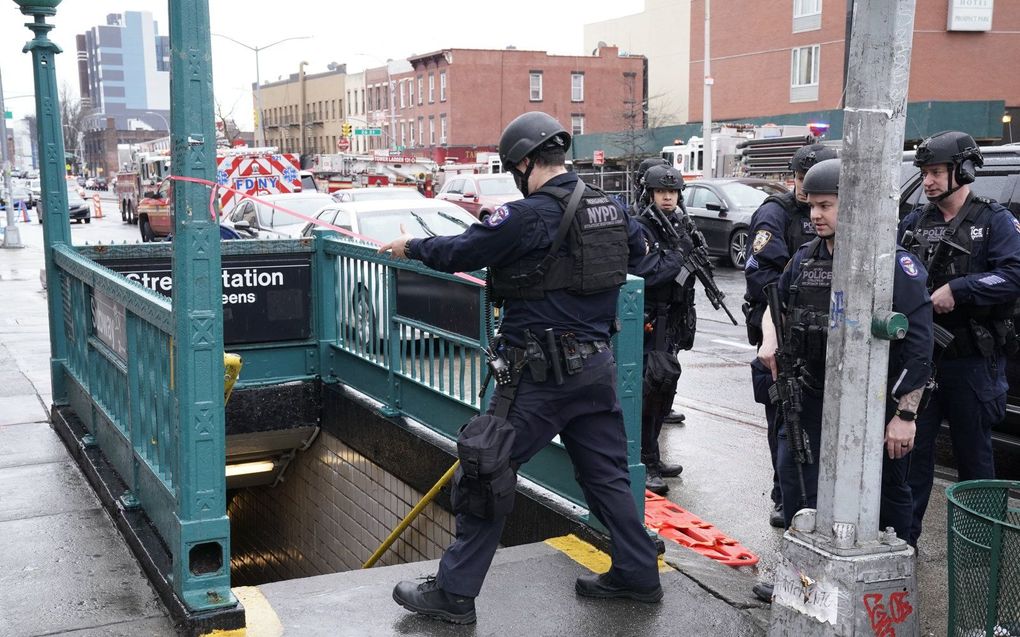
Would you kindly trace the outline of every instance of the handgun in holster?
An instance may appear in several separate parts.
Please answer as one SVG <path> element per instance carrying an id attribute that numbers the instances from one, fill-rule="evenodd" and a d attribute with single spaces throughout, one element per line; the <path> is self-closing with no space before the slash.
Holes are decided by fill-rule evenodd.
<path id="1" fill-rule="evenodd" d="M 526 330 L 525 356 L 531 377 L 536 383 L 542 383 L 547 380 L 548 362 L 538 339 L 530 330 Z"/>

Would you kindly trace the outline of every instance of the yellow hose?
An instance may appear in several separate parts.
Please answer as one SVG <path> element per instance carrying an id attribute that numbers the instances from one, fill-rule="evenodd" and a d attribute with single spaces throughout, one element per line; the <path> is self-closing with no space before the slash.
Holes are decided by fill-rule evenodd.
<path id="1" fill-rule="evenodd" d="M 371 568 L 382 556 L 403 532 L 435 497 L 446 483 L 451 479 L 460 463 L 458 459 L 413 508 L 372 555 L 363 565 L 363 569 Z"/>

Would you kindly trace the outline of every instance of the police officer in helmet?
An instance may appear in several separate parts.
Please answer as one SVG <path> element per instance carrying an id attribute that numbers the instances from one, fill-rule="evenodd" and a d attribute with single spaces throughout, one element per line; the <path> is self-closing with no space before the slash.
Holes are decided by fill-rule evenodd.
<path id="1" fill-rule="evenodd" d="M 1013 307 L 1020 294 L 1020 223 L 1002 205 L 974 194 L 968 185 L 976 180 L 976 169 L 984 164 L 981 151 L 970 134 L 948 130 L 925 139 L 916 150 L 914 165 L 920 168 L 927 205 L 915 210 L 901 221 L 898 232 L 902 242 L 927 266 L 935 322 L 953 334 L 953 341 L 937 357 L 937 388 L 918 423 L 917 446 L 910 466 L 909 481 L 913 497 L 913 524 L 910 541 L 917 544 L 934 477 L 934 442 L 943 418 L 948 420 L 960 480 L 995 478 L 990 429 L 1005 416 L 1007 384 L 1005 373 L 1005 354 L 1016 350 Z"/>
<path id="2" fill-rule="evenodd" d="M 515 430 L 510 465 L 518 468 L 558 435 L 570 456 L 589 508 L 611 533 L 613 563 L 607 574 L 579 577 L 574 588 L 579 595 L 601 598 L 623 597 L 643 602 L 658 602 L 661 598 L 655 548 L 639 516 L 630 490 L 624 422 L 616 391 L 616 367 L 609 341 L 615 320 L 618 292 L 629 269 L 643 273 L 653 286 L 675 269 L 681 255 L 671 252 L 650 254 L 639 224 L 603 192 L 586 185 L 563 165 L 571 136 L 553 117 L 541 112 L 528 112 L 514 119 L 503 132 L 498 149 L 505 169 L 513 175 L 525 198 L 499 207 L 484 223 L 471 225 L 462 235 L 413 239 L 406 234 L 379 249 L 447 272 L 468 271 L 488 267 L 492 295 L 504 306 L 496 353 L 513 367 L 516 391 L 506 417 Z M 458 512 L 456 539 L 443 555 L 436 577 L 422 582 L 400 582 L 393 591 L 394 600 L 411 611 L 457 623 L 475 622 L 474 603 L 499 542 L 505 516 L 490 517 Z M 459 497 L 457 483 L 452 498 Z"/>
<path id="3" fill-rule="evenodd" d="M 753 238 L 747 247 L 745 263 L 746 292 L 744 310 L 749 342 L 757 347 L 761 345 L 761 325 L 766 306 L 764 287 L 777 281 L 792 256 L 799 247 L 816 236 L 810 217 L 810 208 L 803 187 L 803 181 L 808 170 L 818 162 L 836 158 L 836 149 L 817 143 L 800 147 L 790 160 L 789 167 L 794 176 L 794 189 L 789 192 L 767 197 L 752 216 L 749 226 L 749 236 Z M 765 407 L 770 454 L 774 470 L 771 497 L 774 507 L 770 517 L 770 525 L 780 528 L 784 526 L 781 492 L 776 468 L 778 441 L 777 407 L 768 399 L 768 389 L 772 382 L 770 371 L 756 358 L 751 364 L 752 384 L 756 401 Z"/>
<path id="4" fill-rule="evenodd" d="M 663 157 L 652 157 L 644 160 L 640 163 L 635 174 L 634 190 L 633 197 L 634 202 L 631 207 L 630 211 L 632 215 L 637 216 L 641 214 L 650 203 L 650 196 L 647 190 L 644 178 L 648 170 L 653 167 L 670 165 Z"/>
<path id="5" fill-rule="evenodd" d="M 811 210 L 811 219 L 817 236 L 799 249 L 778 281 L 786 331 L 784 342 L 795 360 L 795 372 L 802 390 L 801 424 L 808 437 L 814 463 L 802 465 L 808 509 L 816 506 L 827 341 L 834 247 L 838 221 L 840 159 L 831 159 L 819 163 L 808 170 L 802 185 Z M 894 342 L 890 348 L 880 512 L 880 528 L 893 527 L 901 538 L 905 538 L 911 526 L 911 496 L 906 484 L 907 460 L 915 438 L 914 416 L 931 373 L 933 341 L 930 300 L 924 285 L 925 271 L 912 254 L 898 247 L 895 256 L 892 311 L 906 315 L 910 327 L 905 338 Z M 795 459 L 787 440 L 786 424 L 781 418 L 777 464 L 781 486 L 785 526 L 789 526 L 800 501 L 800 490 Z M 776 333 L 770 314 L 766 311 L 763 321 L 763 340 L 758 357 L 776 377 Z"/>
<path id="6" fill-rule="evenodd" d="M 644 373 L 643 386 L 641 457 L 646 469 L 646 489 L 663 496 L 669 489 L 663 478 L 679 476 L 684 468 L 678 464 L 662 463 L 658 440 L 664 421 L 672 405 L 681 371 L 676 355 L 681 350 L 689 350 L 693 346 L 696 323 L 694 303 L 694 276 L 689 276 L 681 283 L 672 278 L 656 286 L 646 284 L 645 295 Z M 637 218 L 642 225 L 654 250 L 674 250 L 685 256 L 694 249 L 694 225 L 681 207 L 683 179 L 678 171 L 666 165 L 656 165 L 648 169 L 643 176 L 644 192 L 641 200 L 649 202 Z"/>

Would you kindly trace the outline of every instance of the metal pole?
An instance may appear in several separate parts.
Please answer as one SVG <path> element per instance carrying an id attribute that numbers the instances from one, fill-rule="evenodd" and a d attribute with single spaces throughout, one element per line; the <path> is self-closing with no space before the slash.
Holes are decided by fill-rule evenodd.
<path id="1" fill-rule="evenodd" d="M 914 552 L 902 539 L 878 529 L 888 368 L 888 342 L 872 337 L 872 318 L 891 309 L 900 166 L 903 148 L 915 0 L 856 0 L 850 46 L 839 197 L 839 226 L 835 243 L 816 512 L 798 513 L 784 537 L 781 561 L 777 571 L 769 635 L 871 635 L 877 613 L 895 607 L 897 635 L 917 635 L 918 626 Z"/>
<path id="2" fill-rule="evenodd" d="M 50 364 L 52 399 L 54 405 L 67 404 L 68 400 L 64 369 L 67 356 L 67 338 L 63 321 L 59 319 L 64 313 L 63 286 L 54 259 L 54 247 L 71 244 L 65 162 L 65 149 L 62 130 L 55 57 L 62 50 L 47 36 L 53 25 L 45 22 L 45 18 L 56 14 L 55 6 L 32 5 L 31 0 L 20 2 L 22 14 L 34 16 L 34 22 L 25 25 L 34 32 L 35 38 L 26 44 L 22 51 L 32 53 L 40 163 L 40 188 L 43 207 L 41 212 L 45 261 L 50 349 Z"/>
<path id="3" fill-rule="evenodd" d="M 260 48 L 255 48 L 256 74 L 256 96 L 257 108 L 258 126 L 256 130 L 257 134 L 256 147 L 266 147 L 265 136 L 263 106 L 261 88 L 259 57 Z"/>
<path id="4" fill-rule="evenodd" d="M 7 194 L 6 207 L 6 226 L 3 243 L 3 248 L 20 248 L 24 247 L 21 242 L 19 230 L 17 226 L 9 160 L 9 150 L 7 144 L 6 110 L 5 106 L 2 82 L 2 74 L 0 74 L 0 152 L 2 159 L 0 166 L 2 166 L 4 185 Z"/>
<path id="5" fill-rule="evenodd" d="M 302 61 L 299 65 L 300 102 L 299 114 L 300 150 L 301 158 L 300 163 L 303 168 L 306 160 L 306 143 L 305 120 L 306 98 L 305 75 L 304 68 L 309 63 Z"/>
<path id="6" fill-rule="evenodd" d="M 711 0 L 705 0 L 704 41 L 704 83 L 703 106 L 703 147 L 702 172 L 707 177 L 714 177 L 713 166 L 714 148 L 712 136 L 712 109 L 711 90 L 714 80 L 711 75 L 710 56 L 710 40 Z"/>
<path id="7" fill-rule="evenodd" d="M 388 60 L 387 65 L 387 83 L 389 95 L 390 111 L 390 131 L 389 135 L 390 139 L 390 145 L 392 149 L 396 149 L 396 129 L 395 106 L 395 87 L 392 78 L 390 68 L 390 63 Z"/>

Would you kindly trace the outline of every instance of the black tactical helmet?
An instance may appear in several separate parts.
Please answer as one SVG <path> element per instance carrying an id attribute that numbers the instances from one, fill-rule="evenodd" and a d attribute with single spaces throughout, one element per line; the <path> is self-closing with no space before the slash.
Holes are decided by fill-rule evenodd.
<path id="1" fill-rule="evenodd" d="M 651 191 L 658 188 L 663 189 L 670 189 L 681 191 L 684 187 L 684 181 L 681 173 L 674 168 L 666 165 L 657 165 L 650 168 L 645 172 L 644 179 L 645 190 Z"/>
<path id="2" fill-rule="evenodd" d="M 827 160 L 837 158 L 837 152 L 834 148 L 817 143 L 803 146 L 796 151 L 790 161 L 789 168 L 793 173 L 802 172 L 807 172 L 814 164 Z"/>
<path id="3" fill-rule="evenodd" d="M 838 194 L 841 159 L 829 159 L 817 163 L 808 170 L 803 182 L 803 193 L 808 194 Z"/>
<path id="4" fill-rule="evenodd" d="M 639 182 L 645 175 L 650 168 L 658 166 L 668 166 L 669 164 L 666 159 L 659 157 L 654 157 L 643 160 L 639 165 L 636 174 Z"/>
<path id="5" fill-rule="evenodd" d="M 956 164 L 965 159 L 970 159 L 979 165 L 983 165 L 983 159 L 980 150 L 973 137 L 963 132 L 951 131 L 943 131 L 925 139 L 918 147 L 915 153 L 914 165 L 918 167 L 935 164 Z"/>
<path id="6" fill-rule="evenodd" d="M 556 119 L 543 112 L 533 111 L 522 114 L 509 123 L 503 131 L 499 144 L 499 155 L 505 169 L 509 170 L 534 151 L 544 146 L 560 147 L 565 151 L 570 148 L 571 136 Z"/>

